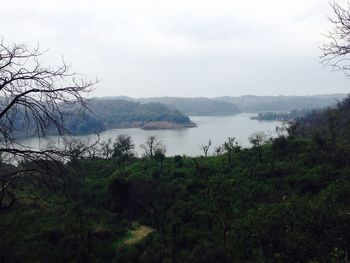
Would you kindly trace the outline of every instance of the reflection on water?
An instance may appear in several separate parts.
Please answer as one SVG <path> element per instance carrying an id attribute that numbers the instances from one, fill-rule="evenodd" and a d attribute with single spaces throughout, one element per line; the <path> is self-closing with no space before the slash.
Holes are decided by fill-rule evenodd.
<path id="1" fill-rule="evenodd" d="M 197 123 L 198 127 L 194 128 L 181 129 L 177 130 L 143 130 L 138 128 L 124 129 L 114 129 L 103 132 L 100 136 L 101 140 L 106 140 L 109 138 L 115 139 L 120 134 L 126 133 L 132 137 L 138 153 L 142 155 L 142 151 L 139 145 L 145 142 L 148 136 L 154 135 L 167 146 L 167 156 L 176 155 L 183 155 L 183 154 L 191 156 L 201 155 L 202 153 L 199 147 L 200 144 L 205 143 L 210 139 L 212 140 L 213 144 L 211 151 L 213 151 L 214 147 L 221 144 L 229 137 L 235 137 L 242 146 L 249 146 L 248 137 L 253 133 L 257 131 L 274 132 L 276 127 L 281 125 L 281 123 L 276 121 L 266 122 L 249 119 L 256 114 L 243 113 L 232 116 L 200 116 L 190 117 L 193 122 Z M 26 140 L 25 143 L 34 147 L 37 147 L 38 143 L 35 139 Z M 78 137 L 81 138 L 93 138 L 95 137 L 92 135 Z M 54 136 L 49 139 L 57 143 L 57 137 Z"/>

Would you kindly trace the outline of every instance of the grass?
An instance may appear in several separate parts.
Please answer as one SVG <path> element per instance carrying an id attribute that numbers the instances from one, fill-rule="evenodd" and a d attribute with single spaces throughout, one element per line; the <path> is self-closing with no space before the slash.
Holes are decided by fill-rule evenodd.
<path id="1" fill-rule="evenodd" d="M 149 227 L 144 225 L 140 225 L 140 226 L 138 229 L 130 231 L 130 235 L 128 235 L 128 238 L 121 244 L 126 245 L 132 245 L 139 242 L 149 235 L 151 233 L 154 231 L 153 229 Z"/>
<path id="2" fill-rule="evenodd" d="M 137 226 L 135 229 L 131 230 L 128 231 L 125 236 L 115 241 L 113 244 L 114 247 L 118 248 L 135 244 L 141 241 L 155 230 L 145 225 L 137 225 Z"/>

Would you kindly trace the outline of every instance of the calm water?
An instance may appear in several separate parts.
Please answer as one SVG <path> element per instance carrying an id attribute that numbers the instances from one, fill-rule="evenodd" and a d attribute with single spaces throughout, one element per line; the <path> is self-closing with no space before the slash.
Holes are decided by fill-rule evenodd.
<path id="1" fill-rule="evenodd" d="M 250 117 L 255 116 L 255 114 L 245 113 L 234 115 L 235 116 L 200 116 L 190 117 L 193 122 L 197 123 L 198 127 L 178 130 L 143 130 L 138 128 L 124 129 L 114 129 L 108 130 L 100 135 L 101 140 L 106 140 L 109 138 L 115 139 L 119 134 L 123 134 L 125 133 L 131 136 L 135 144 L 138 153 L 142 155 L 142 151 L 139 145 L 145 142 L 148 136 L 154 135 L 167 146 L 167 156 L 176 155 L 183 155 L 183 154 L 191 156 L 201 155 L 200 144 L 207 143 L 210 138 L 212 141 L 211 154 L 213 151 L 214 147 L 220 145 L 229 137 L 235 137 L 242 146 L 249 146 L 248 137 L 253 133 L 257 131 L 274 132 L 276 127 L 282 124 L 279 122 L 270 122 L 251 120 Z M 37 148 L 38 142 L 34 140 L 27 140 L 26 143 Z M 57 141 L 57 137 L 51 137 L 51 141 Z M 81 138 L 93 138 L 93 136 L 89 135 Z"/>

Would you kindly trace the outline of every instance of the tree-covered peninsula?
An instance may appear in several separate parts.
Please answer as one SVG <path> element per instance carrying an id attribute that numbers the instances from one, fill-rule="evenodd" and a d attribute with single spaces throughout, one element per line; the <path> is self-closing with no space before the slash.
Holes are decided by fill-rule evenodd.
<path id="1" fill-rule="evenodd" d="M 174 109 L 170 109 L 161 103 L 148 103 L 144 104 L 124 100 L 114 99 L 92 99 L 89 104 L 90 112 L 78 112 L 80 111 L 67 112 L 65 119 L 66 125 L 69 131 L 75 134 L 84 134 L 116 128 L 132 128 L 155 129 L 174 129 L 191 127 L 195 127 L 195 124 L 191 121 L 189 117 Z"/>
<path id="2" fill-rule="evenodd" d="M 189 117 L 183 114 L 179 111 L 175 109 L 170 109 L 166 106 L 160 103 L 150 103 L 142 104 L 138 102 L 134 102 L 116 99 L 93 99 L 86 102 L 88 109 L 83 109 L 76 107 L 65 108 L 63 105 L 58 105 L 61 112 L 53 117 L 62 120 L 66 132 L 73 135 L 81 135 L 98 133 L 108 129 L 121 128 L 138 128 L 154 130 L 159 129 L 176 129 L 196 127 L 196 124 L 191 121 Z M 24 108 L 20 107 L 16 113 L 15 122 L 15 132 L 17 136 L 26 137 L 37 136 L 36 124 L 33 115 L 30 115 L 28 119 L 25 118 L 26 113 Z M 57 134 L 57 130 L 53 126 L 48 128 L 48 132 L 51 136 Z"/>

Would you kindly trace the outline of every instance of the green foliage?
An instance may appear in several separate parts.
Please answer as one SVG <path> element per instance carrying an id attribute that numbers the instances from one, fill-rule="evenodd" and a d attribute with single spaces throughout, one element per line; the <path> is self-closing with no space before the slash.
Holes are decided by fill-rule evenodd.
<path id="1" fill-rule="evenodd" d="M 123 163 L 123 172 L 120 172 L 120 162 L 114 158 L 94 159 L 81 159 L 65 164 L 77 177 L 74 182 L 78 182 L 73 189 L 78 193 L 74 199 L 58 191 L 48 193 L 45 199 L 21 200 L 10 210 L 0 213 L 0 229 L 2 236 L 0 240 L 0 262 L 120 262 L 348 262 L 350 238 L 350 164 L 348 160 L 350 149 L 345 129 L 339 130 L 337 124 L 345 115 L 333 109 L 332 116 L 336 136 L 321 122 L 303 120 L 291 136 L 284 135 L 268 141 L 260 132 L 251 136 L 252 148 L 242 149 L 235 142 L 234 138 L 229 138 L 216 156 L 200 157 L 195 158 L 184 156 L 165 157 L 164 152 L 155 150 L 156 140 L 152 142 L 152 158 L 135 158 Z M 133 243 L 126 243 L 135 229 L 135 223 L 154 230 Z M 302 125 L 320 132 L 316 135 L 305 136 L 299 132 Z M 18 195 L 25 187 L 16 188 Z M 124 150 L 117 150 L 118 157 Z M 118 145 L 114 149 L 125 149 Z"/>
<path id="2" fill-rule="evenodd" d="M 120 162 L 124 162 L 128 160 L 129 160 L 135 156 L 135 151 L 134 153 L 135 146 L 130 136 L 125 134 L 120 134 L 116 139 L 116 140 L 113 145 L 113 152 L 112 157 L 118 161 Z"/>
<path id="3" fill-rule="evenodd" d="M 287 122 L 292 121 L 298 118 L 300 118 L 306 115 L 310 110 L 305 109 L 301 110 L 293 110 L 288 113 L 276 112 L 262 112 L 258 114 L 258 116 L 250 118 L 253 119 L 265 121 L 278 121 Z"/>
<path id="4" fill-rule="evenodd" d="M 217 115 L 219 116 L 236 114 L 240 112 L 236 105 L 221 100 L 206 98 L 191 98 L 169 97 L 160 97 L 158 98 L 140 99 L 137 101 L 146 102 L 156 102 L 161 103 L 172 109 L 177 109 L 186 114 L 192 116 L 206 116 Z"/>
<path id="5" fill-rule="evenodd" d="M 160 103 L 150 103 L 144 104 L 122 100 L 114 99 L 92 99 L 89 104 L 89 111 L 82 112 L 80 109 L 73 108 L 67 109 L 62 109 L 62 116 L 57 116 L 58 120 L 62 118 L 65 129 L 69 132 L 76 135 L 96 133 L 109 129 L 120 128 L 149 128 L 150 124 L 154 123 L 154 128 L 157 129 L 172 127 L 193 127 L 196 125 L 191 122 L 190 118 L 179 111 L 175 109 L 171 109 Z M 14 123 L 16 136 L 27 137 L 35 136 L 34 132 L 36 127 L 34 121 L 31 119 L 24 123 L 25 113 L 19 109 L 16 115 L 16 119 Z M 49 127 L 49 134 L 53 134 L 58 133 L 54 129 Z"/>
<path id="6" fill-rule="evenodd" d="M 86 112 L 83 114 L 74 111 L 66 114 L 65 122 L 69 131 L 76 134 L 83 134 L 115 128 L 136 127 L 142 127 L 146 124 L 152 122 L 167 122 L 179 124 L 193 125 L 188 116 L 184 115 L 178 111 L 169 109 L 165 105 L 158 103 L 154 103 L 142 104 L 128 101 L 111 99 L 93 99 L 89 105 L 90 109 L 94 114 L 88 113 Z"/>

